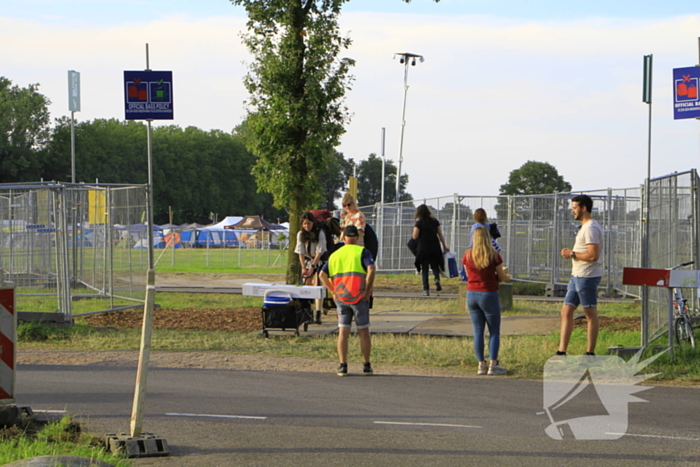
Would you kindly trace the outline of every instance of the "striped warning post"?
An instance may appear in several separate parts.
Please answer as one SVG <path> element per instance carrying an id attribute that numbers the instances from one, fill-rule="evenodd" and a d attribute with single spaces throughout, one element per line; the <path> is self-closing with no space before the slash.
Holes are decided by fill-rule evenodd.
<path id="1" fill-rule="evenodd" d="M 14 403 L 15 364 L 16 356 L 15 350 L 16 332 L 15 295 L 15 291 L 13 287 L 0 287 L 0 403 Z"/>

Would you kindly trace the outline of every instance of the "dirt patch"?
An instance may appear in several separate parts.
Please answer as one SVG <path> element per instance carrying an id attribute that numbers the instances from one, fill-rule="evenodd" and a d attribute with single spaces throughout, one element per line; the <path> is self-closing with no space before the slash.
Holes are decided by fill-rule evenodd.
<path id="1" fill-rule="evenodd" d="M 154 310 L 153 327 L 156 330 L 201 331 L 255 332 L 262 329 L 261 314 L 261 307 L 252 308 L 222 309 L 158 309 Z M 108 313 L 86 316 L 85 321 L 92 326 L 111 327 L 126 329 L 141 328 L 143 320 L 143 311 L 139 310 Z"/>
<path id="2" fill-rule="evenodd" d="M 641 317 L 624 317 L 616 318 L 601 316 L 599 316 L 599 324 L 601 329 L 605 329 L 614 332 L 632 332 L 641 330 Z M 575 320 L 574 327 L 586 329 L 587 321 L 583 316 Z"/>

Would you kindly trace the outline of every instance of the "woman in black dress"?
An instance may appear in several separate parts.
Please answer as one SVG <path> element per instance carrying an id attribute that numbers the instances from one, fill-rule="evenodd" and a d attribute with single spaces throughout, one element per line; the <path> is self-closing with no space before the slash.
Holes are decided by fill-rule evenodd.
<path id="1" fill-rule="evenodd" d="M 417 240 L 415 267 L 422 273 L 423 293 L 427 296 L 429 295 L 429 269 L 432 269 L 435 279 L 435 285 L 438 292 L 442 290 L 440 282 L 440 272 L 444 267 L 443 251 L 448 252 L 450 251 L 446 244 L 439 221 L 433 216 L 429 208 L 424 203 L 417 208 L 415 216 L 416 222 L 412 234 L 412 238 Z"/>

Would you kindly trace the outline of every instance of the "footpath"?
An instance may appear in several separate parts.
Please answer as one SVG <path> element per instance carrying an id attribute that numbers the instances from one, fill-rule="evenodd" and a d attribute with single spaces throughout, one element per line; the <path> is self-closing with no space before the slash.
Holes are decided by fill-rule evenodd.
<path id="1" fill-rule="evenodd" d="M 371 310 L 371 333 L 382 333 L 454 337 L 473 336 L 473 327 L 468 313 L 456 314 L 402 312 L 398 310 Z M 228 278 L 207 279 L 201 282 L 195 281 L 191 278 L 163 277 L 156 276 L 156 292 L 220 293 L 242 293 L 243 283 L 272 283 L 268 280 Z M 502 316 L 501 335 L 546 335 L 560 328 L 560 316 L 529 316 Z M 407 298 L 425 300 L 427 310 L 435 299 L 457 299 L 457 294 L 436 294 L 426 297 L 419 293 L 376 292 L 375 297 Z M 322 325 L 309 324 L 307 332 L 301 332 L 306 335 L 321 334 L 331 334 L 337 332 L 336 317 L 330 314 L 323 316 Z M 286 332 L 270 329 L 270 335 Z"/>

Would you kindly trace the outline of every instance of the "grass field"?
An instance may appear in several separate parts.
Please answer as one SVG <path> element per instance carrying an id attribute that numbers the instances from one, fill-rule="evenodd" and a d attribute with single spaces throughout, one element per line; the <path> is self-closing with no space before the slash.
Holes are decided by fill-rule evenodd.
<path id="1" fill-rule="evenodd" d="M 259 333 L 178 331 L 160 330 L 153 333 L 152 350 L 171 351 L 212 351 L 236 353 L 309 357 L 331 362 L 336 360 L 336 336 L 290 338 L 286 336 L 265 339 Z M 472 337 L 461 338 L 374 334 L 373 360 L 380 364 L 447 368 L 471 374 L 476 369 Z M 39 325 L 24 325 L 20 334 L 20 349 L 29 348 L 75 350 L 138 350 L 140 343 L 140 331 L 125 329 L 94 329 L 78 319 L 76 325 L 69 329 L 54 329 Z M 501 359 L 512 377 L 541 379 L 544 364 L 557 348 L 558 331 L 545 336 L 501 336 Z M 260 298 L 226 294 L 192 294 L 158 293 L 156 301 L 164 308 L 231 308 L 260 306 Z M 653 364 L 650 371 L 662 373 L 654 378 L 659 381 L 687 384 L 700 383 L 700 362 L 697 349 L 684 348 L 676 351 L 674 358 L 662 357 Z M 613 345 L 636 346 L 640 341 L 639 330 L 603 328 L 600 333 L 598 345 L 599 353 Z M 513 309 L 506 314 L 558 315 L 560 304 L 516 300 Z M 378 298 L 375 302 L 375 310 L 400 310 L 406 312 L 425 312 L 425 302 L 421 300 Z M 639 305 L 626 303 L 605 304 L 601 309 L 601 315 L 611 317 L 638 317 L 640 313 Z M 443 313 L 459 313 L 456 299 L 431 301 L 431 311 Z M 581 354 L 585 351 L 586 333 L 578 327 L 572 335 L 570 354 Z M 359 346 L 350 344 L 351 353 L 357 353 Z M 359 359 L 359 354 L 350 357 Z"/>

